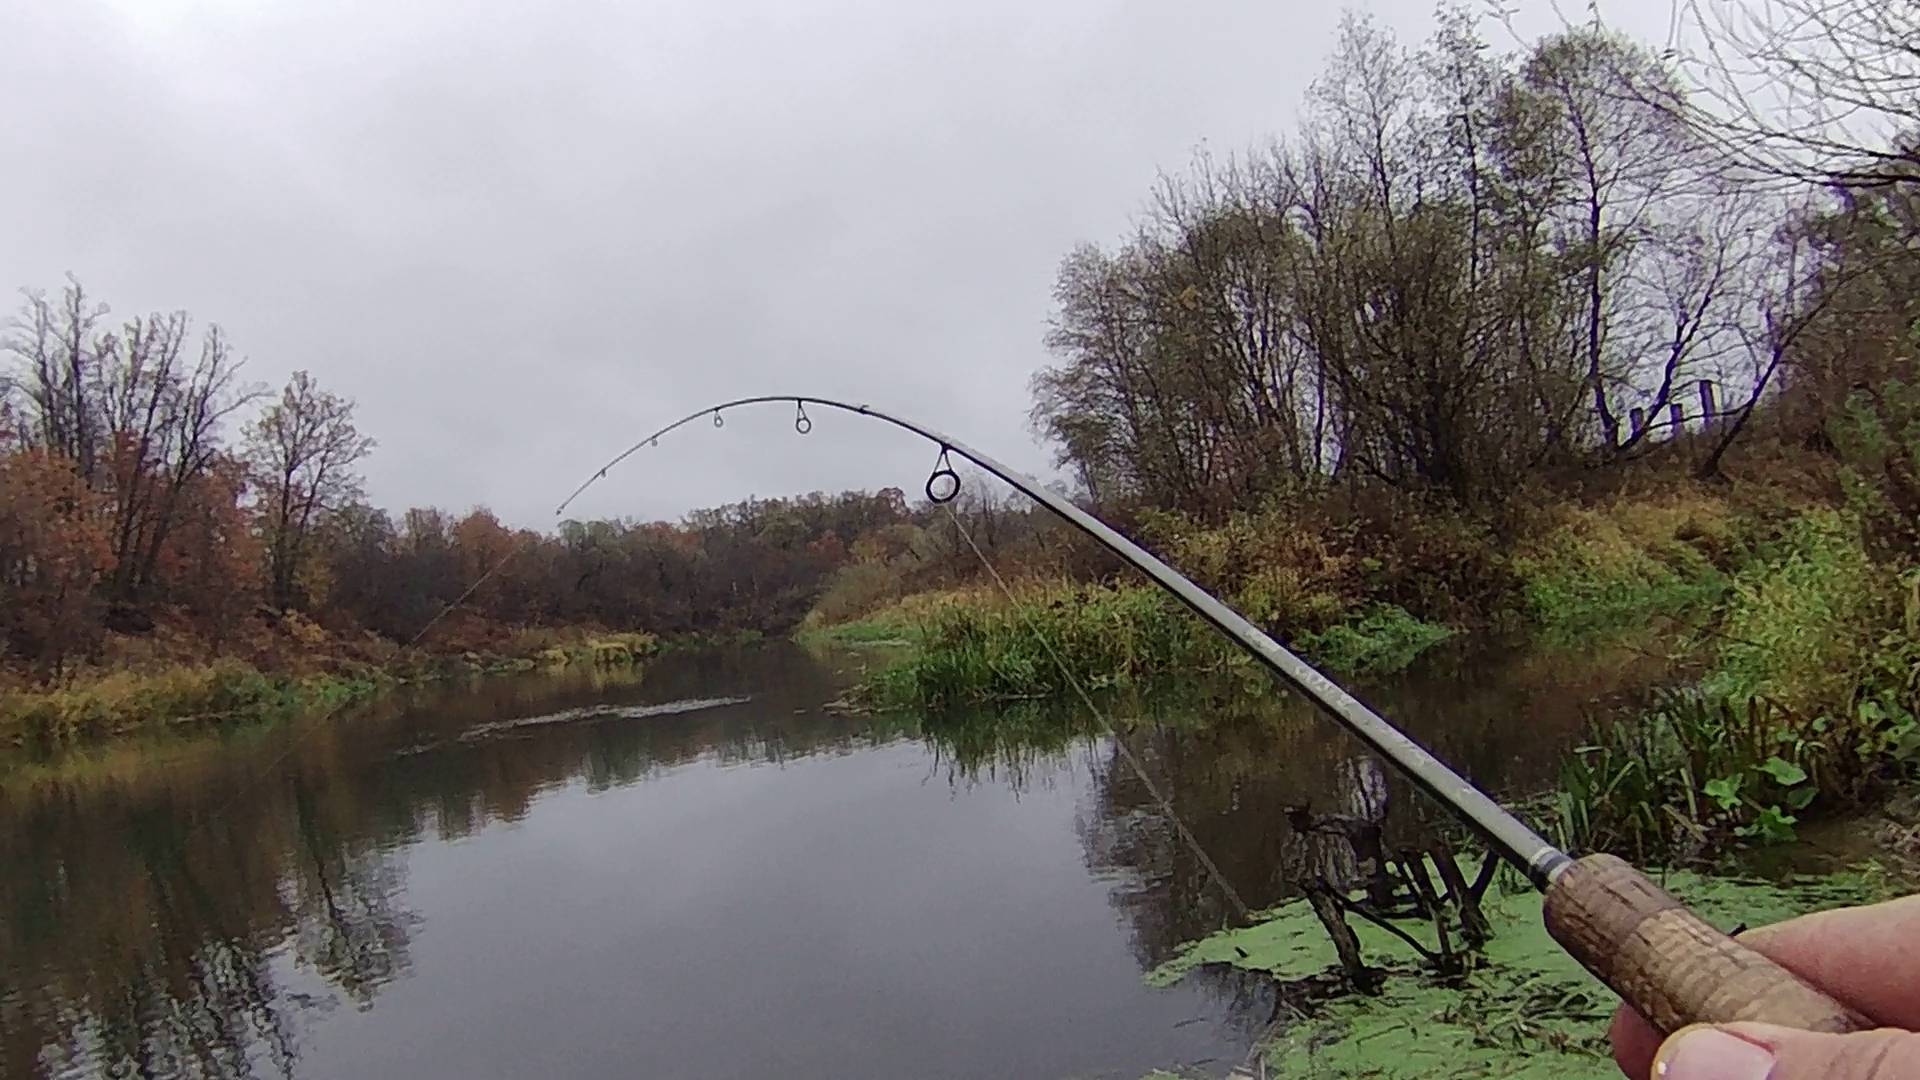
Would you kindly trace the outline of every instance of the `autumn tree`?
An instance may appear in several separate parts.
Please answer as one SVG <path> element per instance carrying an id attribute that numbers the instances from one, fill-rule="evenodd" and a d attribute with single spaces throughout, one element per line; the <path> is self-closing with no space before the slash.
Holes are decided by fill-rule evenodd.
<path id="1" fill-rule="evenodd" d="M 298 587 L 315 528 L 327 514 L 357 497 L 361 480 L 353 468 L 373 450 L 374 440 L 361 434 L 352 421 L 354 403 L 319 388 L 306 371 L 297 371 L 278 399 L 269 404 L 247 428 L 247 457 L 254 479 L 267 560 L 269 599 L 282 609 L 303 604 Z"/>
<path id="2" fill-rule="evenodd" d="M 92 491 L 72 459 L 45 449 L 36 449 L 0 456 L 0 639 L 8 652 L 33 664 L 44 674 L 57 675 L 70 659 L 93 652 L 102 634 L 97 586 L 113 565 L 102 499 Z"/>
<path id="3" fill-rule="evenodd" d="M 191 488 L 208 473 L 220 451 L 220 429 L 226 419 L 257 395 L 237 382 L 239 364 L 219 327 L 209 327 L 194 350 L 191 317 L 180 311 L 133 317 L 115 327 L 107 323 L 108 308 L 91 300 L 78 280 L 71 280 L 57 301 L 30 292 L 6 344 L 16 363 L 10 383 L 22 389 L 18 431 L 22 441 L 71 462 L 84 481 L 111 505 L 110 539 L 114 569 L 108 585 L 114 600 L 137 603 L 165 584 L 156 580 L 159 562 Z"/>
<path id="4" fill-rule="evenodd" d="M 108 464 L 114 503 L 115 592 L 121 599 L 136 600 L 154 589 L 161 556 L 194 486 L 208 476 L 220 452 L 219 429 L 228 417 L 258 397 L 258 390 L 237 385 L 239 365 L 219 327 L 210 327 L 202 341 L 197 361 L 190 364 L 184 358 L 189 321 L 184 311 L 128 321 L 119 334 L 102 339 L 106 432 L 111 449 Z"/>
<path id="5" fill-rule="evenodd" d="M 172 518 L 162 543 L 148 554 L 148 579 L 164 583 L 168 597 L 194 617 L 206 639 L 217 650 L 224 648 L 237 624 L 257 603 L 261 589 L 263 551 L 244 498 L 248 484 L 246 464 L 223 453 L 192 477 L 169 491 Z"/>

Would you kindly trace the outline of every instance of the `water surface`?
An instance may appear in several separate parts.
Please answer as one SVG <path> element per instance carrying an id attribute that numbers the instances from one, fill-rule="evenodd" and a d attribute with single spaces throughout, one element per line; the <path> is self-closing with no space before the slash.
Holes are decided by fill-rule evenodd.
<path id="1" fill-rule="evenodd" d="M 1010 726 L 1051 733 L 1027 739 L 992 736 L 1010 724 L 840 716 L 821 707 L 843 693 L 847 667 L 781 644 L 751 651 L 667 656 L 636 677 L 508 678 L 418 692 L 352 717 L 143 751 L 108 751 L 77 767 L 12 773 L 0 797 L 0 1075 L 242 1076 L 923 1077 L 1133 1077 L 1159 1066 L 1223 1075 L 1273 1014 L 1272 992 L 1235 974 L 1202 972 L 1171 989 L 1148 989 L 1141 973 L 1232 916 L 1225 893 L 1177 834 L 1128 757 L 1165 793 L 1237 893 L 1257 907 L 1289 892 L 1287 806 L 1341 807 L 1355 747 L 1279 692 L 1214 690 L 1169 701 L 1115 702 L 1129 756 L 1085 717 Z M 1535 784 L 1579 721 L 1580 710 L 1527 689 L 1537 678 L 1453 671 L 1412 678 L 1371 694 L 1464 770 L 1500 787 Z M 1390 833 L 1410 837 L 1424 816 L 1396 784 Z"/>

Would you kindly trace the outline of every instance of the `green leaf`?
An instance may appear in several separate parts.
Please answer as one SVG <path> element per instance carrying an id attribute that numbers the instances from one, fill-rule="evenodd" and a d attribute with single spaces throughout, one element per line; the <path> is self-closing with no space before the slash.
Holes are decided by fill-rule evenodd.
<path id="1" fill-rule="evenodd" d="M 1785 801 L 1790 808 L 1796 811 L 1804 810 L 1818 795 L 1818 789 L 1811 785 L 1807 785 L 1789 792 Z"/>
<path id="2" fill-rule="evenodd" d="M 1787 761 L 1777 756 L 1772 756 L 1758 768 L 1783 786 L 1790 787 L 1804 782 L 1807 778 L 1807 773 L 1801 766 Z"/>
<path id="3" fill-rule="evenodd" d="M 1740 790 L 1742 786 L 1743 777 L 1735 775 L 1709 781 L 1703 787 L 1703 792 L 1723 810 L 1731 810 L 1740 805 Z"/>
<path id="4" fill-rule="evenodd" d="M 1793 815 L 1782 811 L 1778 806 L 1769 805 L 1760 809 L 1751 823 L 1735 829 L 1738 835 L 1772 843 L 1787 842 L 1795 839 L 1797 818 Z"/>
<path id="5" fill-rule="evenodd" d="M 1920 760 L 1920 728 L 1910 724 L 1904 729 L 1893 733 L 1890 739 L 1891 751 L 1897 760 L 1905 762 Z"/>

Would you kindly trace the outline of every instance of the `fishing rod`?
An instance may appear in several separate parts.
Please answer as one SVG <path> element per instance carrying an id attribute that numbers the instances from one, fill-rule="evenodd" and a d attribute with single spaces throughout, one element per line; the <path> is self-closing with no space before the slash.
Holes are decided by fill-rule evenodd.
<path id="1" fill-rule="evenodd" d="M 1385 719 L 1209 592 L 1093 515 L 1027 475 L 944 433 L 864 404 L 805 395 L 763 395 L 735 399 L 692 412 L 639 440 L 588 477 L 555 511 L 558 515 L 626 458 L 684 426 L 709 416 L 715 427 L 724 427 L 724 411 L 748 406 L 792 403 L 796 432 L 806 436 L 814 427 L 806 406 L 844 411 L 886 422 L 936 444 L 940 451 L 924 489 L 932 503 L 951 502 L 961 487 L 951 459 L 957 455 L 1002 480 L 1141 571 L 1456 814 L 1543 894 L 1543 917 L 1550 934 L 1571 956 L 1666 1033 L 1695 1022 L 1765 1021 L 1808 1030 L 1839 1033 L 1870 1028 L 1871 1022 L 1766 957 L 1717 930 L 1627 862 L 1612 855 L 1592 854 L 1575 860 Z"/>

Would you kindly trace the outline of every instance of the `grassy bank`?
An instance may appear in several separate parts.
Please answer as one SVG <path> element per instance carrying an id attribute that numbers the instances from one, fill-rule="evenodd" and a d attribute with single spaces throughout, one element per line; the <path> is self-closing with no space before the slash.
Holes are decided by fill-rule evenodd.
<path id="1" fill-rule="evenodd" d="M 268 675 L 238 661 L 223 661 L 200 666 L 182 667 L 148 673 L 121 671 L 55 689 L 18 691 L 0 696 L 0 740 L 51 748 L 124 735 L 148 728 L 207 727 L 278 720 L 309 711 L 326 711 L 373 696 L 392 677 L 376 667 L 350 674 Z"/>
<path id="2" fill-rule="evenodd" d="M 833 605 L 824 605 L 808 615 L 794 635 L 799 642 L 857 647 L 866 646 L 896 647 L 920 644 L 927 629 L 952 608 L 974 608 L 995 603 L 1003 595 L 984 584 L 969 587 L 932 589 L 913 592 L 858 609 L 863 613 L 850 617 L 832 617 Z"/>
<path id="3" fill-rule="evenodd" d="M 865 689 L 874 702 L 887 706 L 938 709 L 954 705 L 1051 697 L 1073 690 L 1064 670 L 1089 691 L 1137 686 L 1164 676 L 1218 671 L 1248 665 L 1246 654 L 1157 588 L 1149 585 L 1030 582 L 1017 587 L 1012 596 L 982 590 L 956 593 L 888 609 L 866 619 L 814 633 L 841 644 L 886 643 L 912 646 L 909 653 L 872 676 Z M 1322 666 L 1348 675 L 1395 671 L 1453 633 L 1449 628 L 1422 622 L 1396 606 L 1380 605 L 1294 638 L 1290 644 Z"/>
<path id="4" fill-rule="evenodd" d="M 1750 548 L 1762 523 L 1736 508 L 1722 495 L 1692 485 L 1635 497 L 1618 498 L 1588 505 L 1564 504 L 1545 511 L 1512 550 L 1509 566 L 1519 588 L 1515 619 L 1546 644 L 1576 648 L 1660 623 L 1681 625 L 1697 619 L 1725 599 L 1736 567 L 1750 560 Z"/>
<path id="5" fill-rule="evenodd" d="M 328 669 L 269 673 L 238 659 L 82 674 L 58 687 L 26 687 L 0 692 L 0 742 L 49 750 L 141 732 L 184 728 L 197 729 L 266 723 L 314 712 L 325 713 L 374 696 L 393 686 L 451 678 L 581 666 L 617 667 L 635 664 L 658 649 L 658 640 L 647 633 L 590 634 L 585 631 L 521 631 L 505 643 L 509 651 L 440 654 L 398 649 L 376 662 L 315 651 L 303 658 L 304 664 Z"/>
<path id="6" fill-rule="evenodd" d="M 1392 675 L 1447 638 L 1522 628 L 1555 647 L 1578 648 L 1656 623 L 1684 624 L 1725 598 L 1753 527 L 1723 495 L 1685 484 L 1589 504 L 1556 501 L 1517 517 L 1501 527 L 1437 506 L 1404 503 L 1377 508 L 1303 498 L 1234 514 L 1213 525 L 1165 511 L 1142 511 L 1134 531 L 1149 547 L 1318 667 L 1347 678 Z M 1133 580 L 1078 582 L 1041 569 L 1018 579 L 1012 599 L 983 587 L 907 596 L 863 609 L 835 591 L 809 621 L 807 635 L 848 644 L 881 641 L 913 644 L 912 654 L 871 682 L 870 696 L 887 705 L 931 707 L 1049 695 L 1069 689 L 1040 642 L 1050 642 L 1080 683 L 1101 688 L 1243 664 L 1243 655 L 1153 586 Z M 858 584 L 876 575 L 848 574 Z"/>

